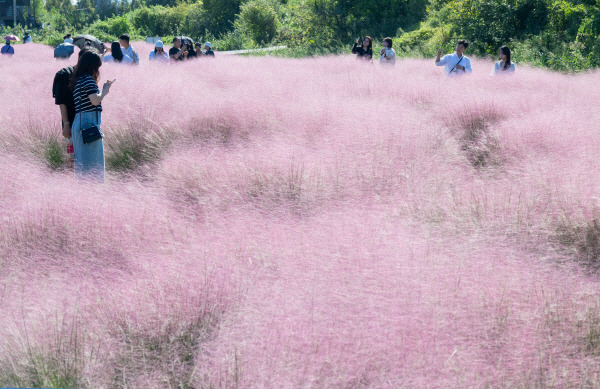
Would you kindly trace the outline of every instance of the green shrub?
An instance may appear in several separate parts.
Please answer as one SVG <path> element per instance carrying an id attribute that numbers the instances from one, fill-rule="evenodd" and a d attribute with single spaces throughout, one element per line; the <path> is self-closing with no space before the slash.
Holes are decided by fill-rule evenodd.
<path id="1" fill-rule="evenodd" d="M 266 44 L 271 42 L 277 34 L 280 27 L 280 22 L 277 12 L 271 4 L 265 0 L 254 0 L 242 5 L 240 14 L 236 22 L 236 28 L 249 35 L 252 40 L 258 44 Z"/>

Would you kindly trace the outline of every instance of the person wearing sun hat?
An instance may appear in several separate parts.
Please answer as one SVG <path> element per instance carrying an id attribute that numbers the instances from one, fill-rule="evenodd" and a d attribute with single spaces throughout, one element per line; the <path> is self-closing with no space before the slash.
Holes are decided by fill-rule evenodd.
<path id="1" fill-rule="evenodd" d="M 158 40 L 155 44 L 155 49 L 149 53 L 149 60 L 152 61 L 165 62 L 169 62 L 169 57 L 165 51 L 164 50 L 164 46 L 162 41 Z"/>
<path id="2" fill-rule="evenodd" d="M 212 49 L 212 46 L 210 42 L 205 42 L 204 46 L 206 51 L 205 50 L 204 55 L 209 56 L 215 57 L 215 55 Z"/>

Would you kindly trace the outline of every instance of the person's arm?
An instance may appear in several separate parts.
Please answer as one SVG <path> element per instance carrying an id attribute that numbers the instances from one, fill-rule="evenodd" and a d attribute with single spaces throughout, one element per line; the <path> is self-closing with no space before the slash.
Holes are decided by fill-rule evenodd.
<path id="1" fill-rule="evenodd" d="M 441 58 L 437 57 L 435 62 L 436 66 L 442 66 L 446 65 L 447 61 L 447 56 L 445 56 L 440 59 Z"/>
<path id="2" fill-rule="evenodd" d="M 62 133 L 65 138 L 70 138 L 71 136 L 71 123 L 69 122 L 68 111 L 67 106 L 64 104 L 60 104 L 59 106 L 61 114 L 61 117 L 63 125 L 62 129 Z"/>
<path id="3" fill-rule="evenodd" d="M 473 73 L 472 72 L 471 64 L 469 59 L 467 59 L 467 62 L 463 68 L 464 72 L 467 74 Z"/>
<path id="4" fill-rule="evenodd" d="M 101 93 L 93 93 L 88 95 L 88 99 L 89 98 L 92 105 L 97 106 L 101 103 L 104 97 L 109 93 L 110 87 L 112 85 L 113 81 L 106 81 L 104 85 Z"/>

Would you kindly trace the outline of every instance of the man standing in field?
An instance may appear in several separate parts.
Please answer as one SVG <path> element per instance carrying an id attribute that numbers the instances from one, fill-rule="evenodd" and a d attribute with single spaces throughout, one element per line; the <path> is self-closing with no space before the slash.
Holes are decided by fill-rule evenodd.
<path id="1" fill-rule="evenodd" d="M 169 56 L 171 60 L 182 61 L 187 58 L 188 54 L 188 52 L 185 45 L 182 46 L 182 42 L 180 37 L 175 37 L 172 42 L 173 43 L 173 47 L 169 50 Z"/>
<path id="2" fill-rule="evenodd" d="M 137 52 L 129 43 L 130 39 L 129 35 L 125 33 L 126 34 L 122 34 L 119 38 L 123 54 L 127 55 L 128 56 L 133 59 L 133 64 L 139 64 L 139 56 Z"/>
<path id="3" fill-rule="evenodd" d="M 459 40 L 457 44 L 455 53 L 446 55 L 441 59 L 442 47 L 439 48 L 435 62 L 436 66 L 445 66 L 446 75 L 453 76 L 464 74 L 468 74 L 472 73 L 471 63 L 468 57 L 464 56 L 464 54 L 469 44 L 467 40 Z"/>

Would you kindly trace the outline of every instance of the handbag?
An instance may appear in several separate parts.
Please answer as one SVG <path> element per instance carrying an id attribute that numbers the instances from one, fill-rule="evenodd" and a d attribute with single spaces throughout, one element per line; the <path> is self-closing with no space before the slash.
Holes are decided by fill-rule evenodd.
<path id="1" fill-rule="evenodd" d="M 95 124 L 91 124 L 88 126 L 80 129 L 81 137 L 82 135 L 82 140 L 84 144 L 89 144 L 103 138 L 103 135 L 99 127 Z"/>

